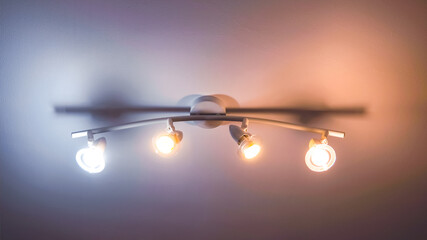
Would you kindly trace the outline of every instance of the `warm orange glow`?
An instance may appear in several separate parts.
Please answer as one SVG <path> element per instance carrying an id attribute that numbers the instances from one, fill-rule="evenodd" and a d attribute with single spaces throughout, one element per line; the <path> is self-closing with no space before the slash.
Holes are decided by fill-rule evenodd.
<path id="1" fill-rule="evenodd" d="M 252 159 L 256 157 L 259 153 L 261 149 L 261 146 L 257 144 L 253 144 L 249 146 L 244 148 L 243 151 L 244 157 L 247 159 Z"/>
<path id="2" fill-rule="evenodd" d="M 330 158 L 329 152 L 324 149 L 318 148 L 314 148 L 312 152 L 311 158 L 311 162 L 315 165 L 318 166 L 326 166 Z"/>
<path id="3" fill-rule="evenodd" d="M 253 136 L 249 136 L 251 137 L 247 137 L 239 143 L 239 147 L 238 151 L 240 156 L 243 160 L 252 161 L 253 161 L 258 157 L 260 153 L 262 148 L 260 143 L 258 139 Z"/>
<path id="4" fill-rule="evenodd" d="M 165 155 L 172 153 L 175 147 L 175 142 L 173 138 L 172 140 L 172 137 L 168 135 L 165 135 L 158 137 L 155 143 L 156 152 L 163 154 L 167 154 Z"/>
<path id="5" fill-rule="evenodd" d="M 335 162 L 336 158 L 336 155 L 334 149 L 330 146 L 326 144 L 318 144 L 313 146 L 307 151 L 305 158 L 305 160 L 307 165 L 312 171 L 321 172 L 326 171 L 332 167 Z"/>

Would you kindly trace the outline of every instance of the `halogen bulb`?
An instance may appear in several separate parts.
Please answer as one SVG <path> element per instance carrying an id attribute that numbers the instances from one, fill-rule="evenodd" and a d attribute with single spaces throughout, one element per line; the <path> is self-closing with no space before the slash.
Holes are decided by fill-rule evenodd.
<path id="1" fill-rule="evenodd" d="M 257 156 L 259 153 L 261 149 L 260 145 L 254 144 L 250 146 L 245 148 L 243 151 L 244 155 L 246 159 L 251 159 Z"/>
<path id="2" fill-rule="evenodd" d="M 334 149 L 330 146 L 326 144 L 317 144 L 310 148 L 307 152 L 305 159 L 307 165 L 312 171 L 321 172 L 325 171 L 331 168 L 335 162 L 336 158 L 336 155 Z"/>
<path id="3" fill-rule="evenodd" d="M 312 163 L 317 166 L 322 166 L 326 165 L 330 158 L 329 152 L 325 150 L 320 148 L 315 148 L 314 150 L 313 148 L 311 159 Z"/>
<path id="4" fill-rule="evenodd" d="M 95 147 L 88 147 L 90 148 L 85 148 L 80 150 L 76 155 L 76 160 L 79 166 L 84 170 L 90 173 L 98 173 L 102 171 L 105 167 L 105 162 L 103 154 L 103 151 Z"/>
<path id="5" fill-rule="evenodd" d="M 163 157 L 170 157 L 174 155 L 177 151 L 179 147 L 179 143 L 181 142 L 183 135 L 184 134 L 180 131 L 165 131 L 158 135 L 153 137 L 152 140 L 153 147 L 156 153 Z"/>
<path id="6" fill-rule="evenodd" d="M 247 160 L 253 161 L 258 156 L 261 151 L 261 145 L 256 137 L 252 136 L 246 138 L 240 142 L 238 152 L 242 159 Z"/>
<path id="7" fill-rule="evenodd" d="M 156 143 L 155 141 L 156 152 L 158 152 L 162 154 L 170 154 L 173 150 L 175 146 L 175 141 L 170 137 L 172 136 L 165 136 L 165 135 L 157 138 Z"/>

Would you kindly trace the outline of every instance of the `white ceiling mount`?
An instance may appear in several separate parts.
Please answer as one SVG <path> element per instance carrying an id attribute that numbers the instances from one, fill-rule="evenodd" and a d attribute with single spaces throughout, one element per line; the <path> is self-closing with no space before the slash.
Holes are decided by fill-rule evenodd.
<path id="1" fill-rule="evenodd" d="M 202 96 L 195 99 L 192 106 L 190 110 L 190 115 L 194 116 L 195 115 L 222 116 L 226 116 L 226 108 L 223 102 L 219 98 L 214 96 L 206 95 L 207 96 Z M 196 121 L 191 123 L 204 128 L 209 129 L 219 127 L 223 122 L 221 121 Z"/>

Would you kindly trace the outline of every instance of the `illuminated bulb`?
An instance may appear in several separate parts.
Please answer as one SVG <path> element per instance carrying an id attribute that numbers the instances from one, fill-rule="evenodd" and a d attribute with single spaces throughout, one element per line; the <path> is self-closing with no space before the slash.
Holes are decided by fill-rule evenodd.
<path id="1" fill-rule="evenodd" d="M 328 162 L 330 157 L 329 153 L 326 150 L 318 148 L 319 147 L 314 147 L 313 152 L 312 150 L 311 160 L 314 165 L 319 166 L 323 166 L 327 165 Z"/>
<path id="2" fill-rule="evenodd" d="M 173 131 L 169 133 L 167 132 L 162 134 L 154 138 L 153 139 L 153 145 L 156 153 L 164 157 L 170 156 L 171 155 L 175 152 L 179 145 L 178 144 L 181 140 L 183 135 L 181 131 Z"/>
<path id="3" fill-rule="evenodd" d="M 163 154 L 168 154 L 172 152 L 175 146 L 175 143 L 173 139 L 169 136 L 160 136 L 156 141 L 156 150 Z"/>
<path id="4" fill-rule="evenodd" d="M 243 159 L 248 160 L 253 160 L 258 156 L 261 151 L 261 146 L 256 140 L 253 136 L 249 137 L 245 137 L 241 142 L 239 145 L 239 154 Z"/>
<path id="5" fill-rule="evenodd" d="M 103 154 L 103 151 L 95 147 L 88 147 L 90 148 L 85 148 L 78 151 L 76 155 L 76 160 L 79 166 L 84 170 L 90 173 L 98 173 L 102 171 L 105 167 L 105 162 Z"/>
<path id="6" fill-rule="evenodd" d="M 105 150 L 106 142 L 105 138 L 101 138 L 92 143 L 90 143 L 88 148 L 84 148 L 78 151 L 76 155 L 76 160 L 79 166 L 84 170 L 90 173 L 98 173 L 104 170 L 105 166 L 104 152 Z"/>
<path id="7" fill-rule="evenodd" d="M 322 143 L 323 144 L 313 144 L 313 145 L 307 152 L 305 159 L 307 165 L 312 171 L 321 172 L 326 171 L 332 167 L 335 162 L 336 158 L 336 155 L 334 149 L 330 146 L 326 144 Z"/>
<path id="8" fill-rule="evenodd" d="M 246 129 L 234 125 L 230 125 L 229 128 L 230 133 L 232 137 L 237 143 L 239 145 L 238 152 L 241 157 L 242 158 L 246 160 L 252 160 L 256 157 L 258 156 L 261 151 L 261 146 L 258 141 L 257 138 L 252 135 L 246 131 Z"/>
<path id="9" fill-rule="evenodd" d="M 259 153 L 261 149 L 260 145 L 254 144 L 250 146 L 245 148 L 243 151 L 244 155 L 246 159 L 251 159 L 257 156 Z"/>

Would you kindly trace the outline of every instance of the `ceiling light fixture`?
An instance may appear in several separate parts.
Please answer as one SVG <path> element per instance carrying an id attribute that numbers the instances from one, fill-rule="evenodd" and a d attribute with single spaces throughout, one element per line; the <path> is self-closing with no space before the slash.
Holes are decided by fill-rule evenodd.
<path id="1" fill-rule="evenodd" d="M 306 154 L 305 159 L 307 166 L 313 171 L 317 172 L 321 172 L 326 171 L 332 167 L 335 162 L 336 158 L 336 154 L 333 148 L 329 146 L 327 141 L 326 136 L 322 136 L 322 139 L 311 139 L 309 143 L 309 149 Z"/>
<path id="2" fill-rule="evenodd" d="M 245 160 L 252 161 L 258 156 L 261 151 L 261 145 L 257 138 L 251 134 L 247 132 L 248 123 L 248 119 L 244 118 L 242 122 L 242 126 L 240 127 L 234 125 L 230 125 L 229 128 L 230 133 L 232 137 L 237 143 L 239 145 L 238 152 L 241 158 Z"/>
<path id="3" fill-rule="evenodd" d="M 112 126 L 92 129 L 74 132 L 71 134 L 72 138 L 84 137 L 88 137 L 88 143 L 89 147 L 81 150 L 77 153 L 76 158 L 78 165 L 83 169 L 91 173 L 97 173 L 102 171 L 105 166 L 105 162 L 103 154 L 106 144 L 105 138 L 101 138 L 95 141 L 93 139 L 93 135 L 114 131 L 122 130 L 164 122 L 166 121 L 167 125 L 166 131 L 153 138 L 153 145 L 155 150 L 160 156 L 167 157 L 173 155 L 176 151 L 183 137 L 183 132 L 175 130 L 174 123 L 179 122 L 192 122 L 203 128 L 214 128 L 226 123 L 237 122 L 241 122 L 241 127 L 233 125 L 228 126 L 232 137 L 239 145 L 238 150 L 239 155 L 244 159 L 248 161 L 253 161 L 261 152 L 262 148 L 258 138 L 247 132 L 248 122 L 255 123 L 266 124 L 301 131 L 316 133 L 321 135 L 321 140 L 311 139 L 309 146 L 310 147 L 305 157 L 306 163 L 310 170 L 317 172 L 322 172 L 328 170 L 335 163 L 336 155 L 332 147 L 328 145 L 327 137 L 333 137 L 344 138 L 345 134 L 344 132 L 320 128 L 317 128 L 270 119 L 238 116 L 226 116 L 226 110 L 219 98 L 212 96 L 203 96 L 196 99 L 195 103 L 190 110 L 190 115 L 149 119 Z"/>
<path id="4" fill-rule="evenodd" d="M 79 166 L 84 170 L 90 173 L 98 173 L 104 170 L 105 166 L 104 152 L 106 145 L 106 139 L 103 137 L 98 139 L 94 141 L 92 132 L 88 132 L 88 148 L 84 148 L 79 150 L 76 155 L 76 160 Z"/>
<path id="5" fill-rule="evenodd" d="M 170 156 L 175 152 L 177 151 L 177 148 L 183 137 L 183 133 L 180 131 L 175 130 L 172 119 L 169 118 L 167 121 L 167 127 L 166 131 L 153 138 L 153 145 L 156 153 L 160 155 L 161 156 L 166 157 Z"/>

